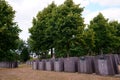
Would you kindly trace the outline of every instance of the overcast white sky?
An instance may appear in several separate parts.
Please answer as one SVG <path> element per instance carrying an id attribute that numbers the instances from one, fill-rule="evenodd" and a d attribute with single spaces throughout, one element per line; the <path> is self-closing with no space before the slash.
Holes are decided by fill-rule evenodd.
<path id="1" fill-rule="evenodd" d="M 15 16 L 15 21 L 18 22 L 19 27 L 23 30 L 20 34 L 20 38 L 24 39 L 22 40 L 27 40 L 27 38 L 28 38 L 30 34 L 29 35 L 28 30 L 31 26 L 32 28 L 32 21 L 33 17 L 35 17 L 37 15 L 38 11 L 42 10 L 45 7 L 53 1 L 58 5 L 62 4 L 65 0 L 6 0 L 13 8 L 16 12 Z M 83 16 L 85 19 L 85 23 L 88 24 L 91 19 L 96 16 L 99 12 L 103 13 L 103 14 L 105 17 L 110 19 L 111 20 L 118 20 L 120 23 L 120 0 L 72 0 L 77 4 L 81 4 L 81 7 L 85 7 L 83 14 Z"/>

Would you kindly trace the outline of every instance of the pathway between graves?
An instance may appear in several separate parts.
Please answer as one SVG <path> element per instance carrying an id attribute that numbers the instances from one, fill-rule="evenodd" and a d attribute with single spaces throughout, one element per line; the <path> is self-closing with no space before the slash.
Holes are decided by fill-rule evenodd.
<path id="1" fill-rule="evenodd" d="M 101 76 L 92 74 L 85 74 L 75 73 L 59 72 L 50 71 L 46 71 L 32 70 L 32 69 L 31 67 L 24 64 L 22 65 L 20 65 L 19 68 L 12 69 L 0 68 L 0 80 L 120 80 L 120 77 Z"/>

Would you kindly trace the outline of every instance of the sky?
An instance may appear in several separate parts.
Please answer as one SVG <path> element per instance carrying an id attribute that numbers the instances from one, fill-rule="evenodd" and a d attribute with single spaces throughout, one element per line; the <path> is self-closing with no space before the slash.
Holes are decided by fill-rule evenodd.
<path id="1" fill-rule="evenodd" d="M 36 17 L 37 13 L 42 10 L 46 7 L 49 6 L 47 5 L 52 3 L 52 1 L 56 2 L 54 3 L 58 5 L 63 4 L 65 0 L 12 0 L 6 0 L 13 8 L 16 12 L 14 21 L 18 23 L 19 27 L 22 31 L 19 36 L 22 39 L 26 41 L 27 41 L 27 38 L 28 40 L 30 34 L 29 33 L 28 29 L 32 27 L 32 21 L 33 17 Z M 80 4 L 80 7 L 84 7 L 84 10 L 82 14 L 83 18 L 84 18 L 85 24 L 89 24 L 90 20 L 91 20 L 96 16 L 97 16 L 100 11 L 104 16 L 106 18 L 107 18 L 112 21 L 115 20 L 119 21 L 120 23 L 120 0 L 73 0 L 75 4 Z"/>

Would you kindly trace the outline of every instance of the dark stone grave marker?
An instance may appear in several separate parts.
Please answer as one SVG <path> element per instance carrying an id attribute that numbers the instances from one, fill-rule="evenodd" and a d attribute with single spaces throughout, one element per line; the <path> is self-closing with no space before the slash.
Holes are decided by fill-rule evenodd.
<path id="1" fill-rule="evenodd" d="M 103 75 L 113 75 L 118 74 L 118 62 L 114 59 L 116 58 L 115 55 L 111 54 L 107 55 L 100 55 L 96 56 L 94 60 L 95 66 L 95 70 L 96 74 Z"/>
<path id="2" fill-rule="evenodd" d="M 62 58 L 58 58 L 60 59 L 56 59 L 54 62 L 54 71 L 56 71 L 60 72 L 64 70 L 64 59 Z"/>
<path id="3" fill-rule="evenodd" d="M 38 68 L 38 60 L 34 60 L 32 65 L 32 69 L 37 70 Z"/>
<path id="4" fill-rule="evenodd" d="M 78 62 L 78 72 L 83 73 L 90 73 L 88 74 L 93 73 L 94 73 L 94 68 L 93 57 L 91 56 L 86 56 L 84 57 L 80 57 L 79 61 Z"/>
<path id="5" fill-rule="evenodd" d="M 3 68 L 14 68 L 18 67 L 18 63 L 16 62 L 7 62 L 3 61 L 5 62 L 0 62 L 0 67 Z"/>
<path id="6" fill-rule="evenodd" d="M 41 70 L 45 70 L 45 60 L 42 60 L 38 62 L 38 69 Z"/>
<path id="7" fill-rule="evenodd" d="M 54 70 L 54 66 L 53 61 L 55 60 L 51 59 L 46 61 L 45 60 L 46 70 L 49 71 L 53 71 Z"/>
<path id="8" fill-rule="evenodd" d="M 65 58 L 64 61 L 64 71 L 67 72 L 77 72 L 78 70 L 78 64 L 77 66 L 78 57 L 72 57 L 68 58 Z"/>

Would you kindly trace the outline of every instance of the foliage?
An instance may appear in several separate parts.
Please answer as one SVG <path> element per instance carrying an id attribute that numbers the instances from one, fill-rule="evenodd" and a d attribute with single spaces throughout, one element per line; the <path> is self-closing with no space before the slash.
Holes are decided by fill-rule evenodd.
<path id="1" fill-rule="evenodd" d="M 79 8 L 79 5 L 73 4 L 75 3 L 71 0 L 66 0 L 63 5 L 58 6 L 55 12 L 56 15 L 54 16 L 55 18 L 56 34 L 57 35 L 55 39 L 55 45 L 56 43 L 55 47 L 56 53 L 55 51 L 56 55 L 58 53 L 62 54 L 63 52 L 63 56 L 67 56 L 68 57 L 72 54 L 71 51 L 71 50 L 75 44 L 76 38 L 77 40 L 77 35 L 78 35 L 80 30 L 78 30 L 78 28 L 81 29 L 85 28 L 84 27 L 84 23 L 83 23 L 84 21 L 82 17 L 81 18 L 82 14 L 83 8 Z"/>
<path id="2" fill-rule="evenodd" d="M 53 14 L 52 13 L 53 9 L 57 6 L 53 3 L 51 4 L 46 8 L 45 7 L 43 11 L 38 13 L 36 17 L 37 18 L 33 18 L 33 26 L 30 30 L 29 28 L 29 33 L 30 31 L 31 35 L 28 41 L 32 50 L 37 53 L 37 54 L 43 56 L 41 57 L 46 57 L 48 53 L 49 49 L 53 48 L 54 44 L 53 40 L 54 38 L 53 39 L 54 35 L 53 37 L 54 33 L 54 28 L 53 24 L 54 26 L 54 21 L 52 20 L 52 16 Z"/>
<path id="3" fill-rule="evenodd" d="M 17 43 L 15 42 L 19 39 L 18 35 L 19 37 L 19 32 L 22 31 L 18 28 L 18 24 L 17 26 L 16 22 L 13 22 L 15 12 L 9 4 L 4 0 L 0 0 L 0 58 L 1 56 L 0 60 L 9 60 L 9 57 L 11 57 L 13 55 L 10 51 L 10 50 L 14 51 L 17 47 Z M 7 56 L 8 54 L 9 56 Z"/>
<path id="4" fill-rule="evenodd" d="M 20 39 L 17 41 L 18 47 L 16 51 L 19 57 L 19 59 L 21 62 L 25 62 L 30 59 L 30 54 L 28 53 L 30 53 L 28 44 L 24 41 L 21 39 Z"/>
<path id="5" fill-rule="evenodd" d="M 34 52 L 42 58 L 47 58 L 45 57 L 49 56 L 49 52 L 51 51 L 51 58 L 54 54 L 57 57 L 67 57 L 71 56 L 71 57 L 75 56 L 92 55 L 104 54 L 113 53 L 119 53 L 120 51 L 120 23 L 119 23 L 116 21 L 110 21 L 104 17 L 102 13 L 100 13 L 90 21 L 90 23 L 88 26 L 84 24 L 84 18 L 82 17 L 82 13 L 84 8 L 81 8 L 80 5 L 76 5 L 73 1 L 74 0 L 66 0 L 64 3 L 58 6 L 55 5 L 54 2 L 53 2 L 41 11 L 39 12 L 35 18 L 33 18 L 33 26 L 29 29 L 30 35 L 31 33 L 29 40 L 28 38 L 28 43 L 31 51 Z M 52 53 L 55 52 L 55 54 Z"/>
<path id="6" fill-rule="evenodd" d="M 111 28 L 112 26 L 111 30 L 112 28 L 112 33 L 114 36 L 112 39 L 112 43 L 111 44 L 112 48 L 112 52 L 115 53 L 119 53 L 120 55 L 120 23 L 117 22 L 119 21 L 110 21 L 109 24 Z"/>
<path id="7" fill-rule="evenodd" d="M 24 47 L 20 55 L 20 61 L 25 62 L 30 59 L 29 50 L 28 52 L 28 47 L 24 46 Z"/>
<path id="8" fill-rule="evenodd" d="M 97 54 L 102 54 L 113 53 L 114 49 L 113 49 L 116 45 L 116 43 L 119 44 L 118 41 L 118 39 L 116 35 L 115 34 L 116 32 L 115 25 L 112 26 L 112 24 L 108 22 L 108 19 L 105 19 L 103 15 L 100 13 L 94 18 L 93 19 L 90 23 L 89 27 L 95 32 L 95 45 L 94 52 Z"/>

